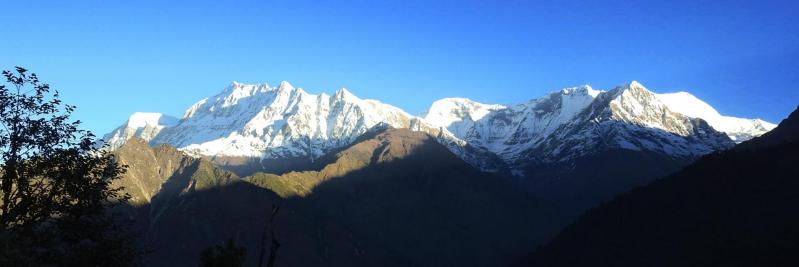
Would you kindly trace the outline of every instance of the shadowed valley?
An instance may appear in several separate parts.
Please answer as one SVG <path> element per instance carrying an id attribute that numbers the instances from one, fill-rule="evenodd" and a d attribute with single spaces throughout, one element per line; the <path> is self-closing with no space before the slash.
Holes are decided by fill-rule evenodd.
<path id="1" fill-rule="evenodd" d="M 277 216 L 276 234 L 282 245 L 277 255 L 277 263 L 282 266 L 333 265 L 365 266 L 382 265 L 486 265 L 509 262 L 517 255 L 533 248 L 555 225 L 550 209 L 504 180 L 472 168 L 426 134 L 402 129 L 390 129 L 360 141 L 336 154 L 335 161 L 316 171 L 291 172 L 282 175 L 260 174 L 242 178 L 217 168 L 202 159 L 189 158 L 166 146 L 150 148 L 142 141 L 130 142 L 116 152 L 120 161 L 133 169 L 122 182 L 141 205 L 134 210 L 146 234 L 143 243 L 153 250 L 147 263 L 163 266 L 195 261 L 201 248 L 232 238 L 248 249 L 247 264 L 255 264 L 261 238 L 272 204 L 282 207 Z M 162 188 L 150 187 L 165 179 Z"/>

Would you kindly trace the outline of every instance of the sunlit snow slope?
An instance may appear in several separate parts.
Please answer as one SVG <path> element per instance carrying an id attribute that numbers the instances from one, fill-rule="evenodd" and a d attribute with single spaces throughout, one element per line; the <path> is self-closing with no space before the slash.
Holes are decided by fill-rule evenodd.
<path id="1" fill-rule="evenodd" d="M 361 135 L 375 128 L 405 128 L 429 133 L 470 164 L 486 171 L 512 171 L 532 160 L 543 162 L 554 162 L 589 154 L 601 147 L 653 151 L 677 157 L 694 157 L 716 150 L 728 148 L 734 144 L 762 134 L 773 128 L 773 124 L 757 119 L 745 119 L 723 116 L 706 103 L 687 93 L 655 94 L 636 81 L 607 91 L 597 90 L 587 85 L 562 89 L 524 103 L 509 105 L 484 104 L 463 98 L 448 98 L 435 101 L 423 117 L 413 116 L 398 108 L 375 100 L 361 99 L 344 89 L 337 90 L 333 95 L 308 93 L 283 81 L 278 87 L 265 84 L 250 85 L 234 82 L 221 93 L 201 100 L 191 106 L 180 120 L 156 113 L 136 113 L 123 125 L 104 137 L 112 150 L 137 135 L 153 144 L 167 143 L 195 156 L 218 156 L 272 159 L 294 157 L 313 159 L 352 143 Z"/>

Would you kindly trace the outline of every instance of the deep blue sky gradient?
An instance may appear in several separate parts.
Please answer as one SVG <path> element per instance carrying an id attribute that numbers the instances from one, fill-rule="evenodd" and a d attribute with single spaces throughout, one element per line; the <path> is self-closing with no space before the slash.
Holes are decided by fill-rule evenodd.
<path id="1" fill-rule="evenodd" d="M 16 65 L 27 67 L 61 91 L 66 102 L 78 105 L 76 117 L 84 121 L 87 128 L 102 134 L 121 124 L 133 111 L 156 111 L 178 116 L 193 102 L 219 92 L 232 81 L 278 83 L 284 79 L 313 93 L 329 92 L 345 86 L 360 97 L 378 99 L 416 114 L 421 113 L 437 98 L 462 96 L 486 103 L 519 103 L 563 87 L 588 84 L 603 90 L 636 79 L 655 92 L 690 91 L 725 114 L 746 117 L 760 117 L 776 123 L 799 105 L 799 5 L 794 1 L 402 1 L 289 1 L 16 1 L 0 3 L 0 68 L 9 69 Z"/>

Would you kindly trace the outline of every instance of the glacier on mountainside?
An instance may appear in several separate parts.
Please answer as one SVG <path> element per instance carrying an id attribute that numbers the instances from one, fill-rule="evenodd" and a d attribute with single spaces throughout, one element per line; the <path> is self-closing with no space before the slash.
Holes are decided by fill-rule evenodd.
<path id="1" fill-rule="evenodd" d="M 126 123 L 104 137 L 112 150 L 122 145 L 127 139 L 136 136 L 155 144 L 169 144 L 194 156 L 258 158 L 262 159 L 297 158 L 313 159 L 352 143 L 361 135 L 376 127 L 408 128 L 430 134 L 467 162 L 485 171 L 510 171 L 518 174 L 519 166 L 530 160 L 546 162 L 564 160 L 584 155 L 602 147 L 654 151 L 677 157 L 692 157 L 733 146 L 731 139 L 738 142 L 764 133 L 773 128 L 773 124 L 763 121 L 722 116 L 707 104 L 686 93 L 664 94 L 653 93 L 635 81 L 608 91 L 597 90 L 587 85 L 562 89 L 523 103 L 510 105 L 484 104 L 464 98 L 446 98 L 434 102 L 424 115 L 418 117 L 380 101 L 360 98 L 343 88 L 332 94 L 311 94 L 284 81 L 274 87 L 267 84 L 245 84 L 234 82 L 217 95 L 203 99 L 190 106 L 180 120 L 157 113 L 134 113 Z"/>

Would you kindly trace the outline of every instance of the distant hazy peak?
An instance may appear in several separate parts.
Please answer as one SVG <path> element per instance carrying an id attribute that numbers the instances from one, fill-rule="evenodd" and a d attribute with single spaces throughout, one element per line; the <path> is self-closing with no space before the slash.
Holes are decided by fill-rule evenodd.
<path id="1" fill-rule="evenodd" d="M 177 123 L 179 119 L 160 113 L 134 112 L 129 118 L 127 122 L 127 127 L 132 128 L 142 128 L 146 126 L 161 127 L 171 126 Z"/>
<path id="2" fill-rule="evenodd" d="M 715 109 L 705 102 L 699 99 L 695 96 L 685 91 L 678 91 L 680 92 L 657 94 L 657 95 L 661 100 L 669 105 L 671 109 L 692 117 L 707 117 L 722 116 Z"/>
<path id="3" fill-rule="evenodd" d="M 775 128 L 778 125 L 759 119 L 747 119 L 721 115 L 718 111 L 708 104 L 688 92 L 677 92 L 675 93 L 657 94 L 657 97 L 663 102 L 672 110 L 693 118 L 699 118 L 705 121 L 715 129 L 725 133 L 735 142 L 739 143 L 761 135 Z"/>
<path id="4" fill-rule="evenodd" d="M 123 145 L 129 138 L 137 137 L 149 141 L 157 135 L 164 129 L 175 125 L 179 123 L 179 119 L 159 113 L 135 112 L 130 116 L 125 124 L 117 128 L 110 133 L 106 134 L 103 139 L 111 150 L 116 149 Z"/>
<path id="5" fill-rule="evenodd" d="M 758 137 L 752 139 L 740 144 L 736 149 L 745 149 L 760 148 L 781 145 L 799 141 L 799 106 L 788 117 L 782 120 L 776 128 Z"/>
<path id="6" fill-rule="evenodd" d="M 479 120 L 492 111 L 506 108 L 506 106 L 494 104 L 484 104 L 465 98 L 445 98 L 440 100 L 435 101 L 424 115 L 424 119 L 433 125 L 440 127 L 449 127 L 453 122 L 461 121 L 465 119 L 469 119 L 475 121 Z"/>

